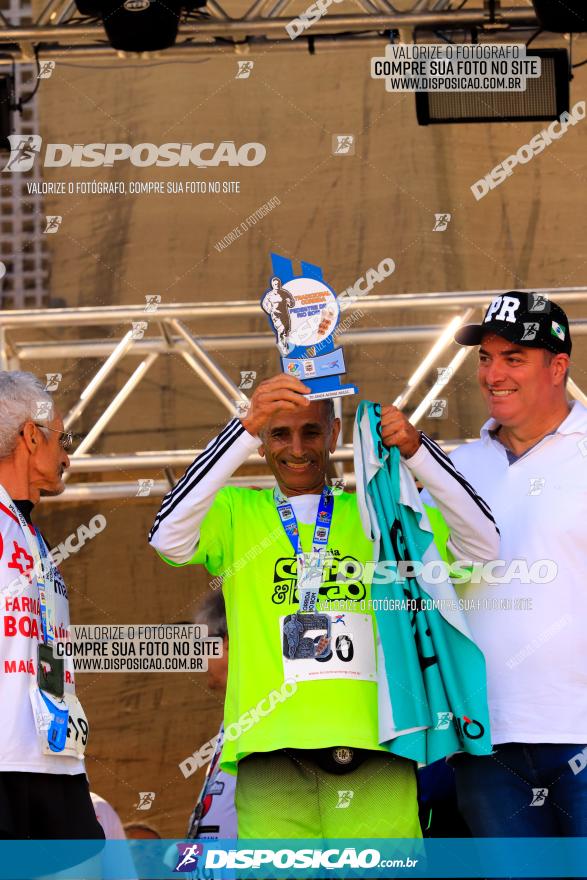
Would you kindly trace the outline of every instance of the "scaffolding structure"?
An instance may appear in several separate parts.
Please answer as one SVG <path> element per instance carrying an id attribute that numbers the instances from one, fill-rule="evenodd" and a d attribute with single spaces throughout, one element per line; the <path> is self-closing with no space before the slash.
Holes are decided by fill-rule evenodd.
<path id="1" fill-rule="evenodd" d="M 175 481 L 175 469 L 183 470 L 201 449 L 135 451 L 130 449 L 124 453 L 92 453 L 92 447 L 160 356 L 180 355 L 200 381 L 233 417 L 247 398 L 215 360 L 213 353 L 228 350 L 275 350 L 274 335 L 268 330 L 260 333 L 238 332 L 239 320 L 260 315 L 257 301 L 234 301 L 217 303 L 163 304 L 0 311 L 0 369 L 29 369 L 43 361 L 78 361 L 88 358 L 104 360 L 64 419 L 65 429 L 72 430 L 118 364 L 131 358 L 140 360 L 128 378 L 106 406 L 93 407 L 93 423 L 71 456 L 71 475 L 94 474 L 110 475 L 118 471 L 155 472 L 156 479 L 94 482 L 69 482 L 64 494 L 52 500 L 68 502 L 164 494 Z M 491 299 L 505 290 L 453 293 L 403 294 L 362 297 L 359 302 L 362 311 L 386 316 L 386 323 L 376 328 L 350 329 L 336 337 L 344 346 L 407 342 L 430 342 L 430 347 L 393 403 L 404 408 L 415 396 L 423 381 L 452 343 L 454 334 L 459 325 L 478 318 Z M 409 418 L 413 424 L 419 423 L 456 375 L 473 348 L 460 347 L 446 370 L 420 399 Z M 434 325 L 393 326 L 393 314 L 425 308 L 448 316 L 446 322 Z M 267 486 L 273 483 L 259 455 L 251 455 L 247 462 L 249 475 L 232 478 L 233 485 Z M 587 287 L 534 290 L 564 304 L 587 305 Z M 354 486 L 352 446 L 341 442 L 332 458 L 347 486 Z M 79 329 L 78 337 L 56 341 L 22 340 L 23 331 L 51 330 L 57 328 Z M 222 317 L 235 332 L 228 336 L 193 331 L 190 325 L 201 329 L 208 319 Z M 587 334 L 587 315 L 571 321 L 573 337 Z M 93 326 L 113 329 L 110 335 L 91 339 L 81 330 Z M 568 387 L 569 393 L 587 405 L 587 397 L 571 378 Z M 464 437 L 442 445 L 448 449 L 467 441 Z M 147 325 L 156 333 L 145 336 Z M 157 411 L 158 401 L 153 401 L 152 411 Z"/>
<path id="2" fill-rule="evenodd" d="M 231 51 L 244 55 L 270 48 L 280 51 L 314 51 L 318 49 L 381 44 L 388 41 L 392 32 L 398 32 L 402 41 L 411 41 L 416 30 L 432 34 L 436 31 L 476 31 L 498 39 L 513 29 L 529 30 L 537 28 L 538 22 L 531 5 L 513 7 L 496 0 L 483 0 L 482 6 L 468 1 L 453 9 L 451 0 L 413 0 L 409 9 L 400 11 L 390 0 L 350 0 L 344 5 L 354 11 L 339 14 L 332 7 L 318 20 L 313 22 L 308 32 L 292 41 L 284 27 L 303 10 L 297 0 L 254 0 L 243 9 L 242 0 L 208 0 L 205 12 L 188 15 L 181 21 L 176 44 L 163 52 L 166 60 L 194 55 Z M 15 26 L 0 14 L 1 65 L 30 62 L 36 52 L 41 59 L 106 58 L 125 57 L 125 53 L 117 52 L 109 45 L 101 22 L 80 15 L 73 0 L 50 0 L 32 24 Z"/>

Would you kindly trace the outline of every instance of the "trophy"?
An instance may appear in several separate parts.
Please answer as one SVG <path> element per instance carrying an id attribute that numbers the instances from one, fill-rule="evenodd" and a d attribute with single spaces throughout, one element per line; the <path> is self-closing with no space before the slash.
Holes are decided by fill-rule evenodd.
<path id="1" fill-rule="evenodd" d="M 315 400 L 346 396 L 358 393 L 358 388 L 352 384 L 342 385 L 339 377 L 346 372 L 342 348 L 335 348 L 334 335 L 340 319 L 340 309 L 336 293 L 323 281 L 321 267 L 301 261 L 301 275 L 295 276 L 291 260 L 271 253 L 273 274 L 268 287 L 261 298 L 261 307 L 266 313 L 275 334 L 283 371 L 300 379 L 313 390 L 306 396 L 311 400 Z"/>

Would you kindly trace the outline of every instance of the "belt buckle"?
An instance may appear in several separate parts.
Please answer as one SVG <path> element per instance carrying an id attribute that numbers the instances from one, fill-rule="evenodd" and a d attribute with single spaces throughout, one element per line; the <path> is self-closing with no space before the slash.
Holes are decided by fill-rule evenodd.
<path id="1" fill-rule="evenodd" d="M 347 747 L 337 747 L 332 750 L 332 755 L 333 759 L 338 765 L 345 766 L 351 764 L 354 758 L 354 749 Z"/>

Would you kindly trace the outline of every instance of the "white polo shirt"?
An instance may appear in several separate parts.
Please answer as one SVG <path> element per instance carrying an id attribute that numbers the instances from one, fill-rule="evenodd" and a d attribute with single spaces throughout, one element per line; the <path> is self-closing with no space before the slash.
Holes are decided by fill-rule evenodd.
<path id="1" fill-rule="evenodd" d="M 510 465 L 505 447 L 489 433 L 499 426 L 492 418 L 482 427 L 480 440 L 459 447 L 450 455 L 457 468 L 489 504 L 501 533 L 501 558 L 508 566 L 515 558 L 525 561 L 509 583 L 484 582 L 467 584 L 458 591 L 467 604 L 479 602 L 467 612 L 469 626 L 487 661 L 489 703 L 493 744 L 508 742 L 543 743 L 587 743 L 587 408 L 575 401 L 568 416 L 559 428 Z M 539 560 L 551 560 L 540 568 L 542 576 L 554 578 L 545 583 L 524 583 L 524 567 L 537 573 Z M 494 599 L 500 607 L 494 610 L 490 607 Z M 503 576 L 506 565 L 496 571 Z"/>

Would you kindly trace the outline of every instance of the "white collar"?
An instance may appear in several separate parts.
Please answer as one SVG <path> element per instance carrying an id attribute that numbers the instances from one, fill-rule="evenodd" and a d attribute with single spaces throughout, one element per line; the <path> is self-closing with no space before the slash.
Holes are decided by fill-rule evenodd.
<path id="1" fill-rule="evenodd" d="M 582 434 L 587 433 L 587 408 L 581 403 L 575 400 L 571 405 L 571 409 L 568 415 L 553 433 L 569 434 L 578 433 Z M 499 422 L 493 418 L 489 418 L 480 429 L 480 436 L 483 441 L 487 443 L 492 442 L 500 442 L 491 436 L 491 432 L 495 432 L 500 426 Z"/>

